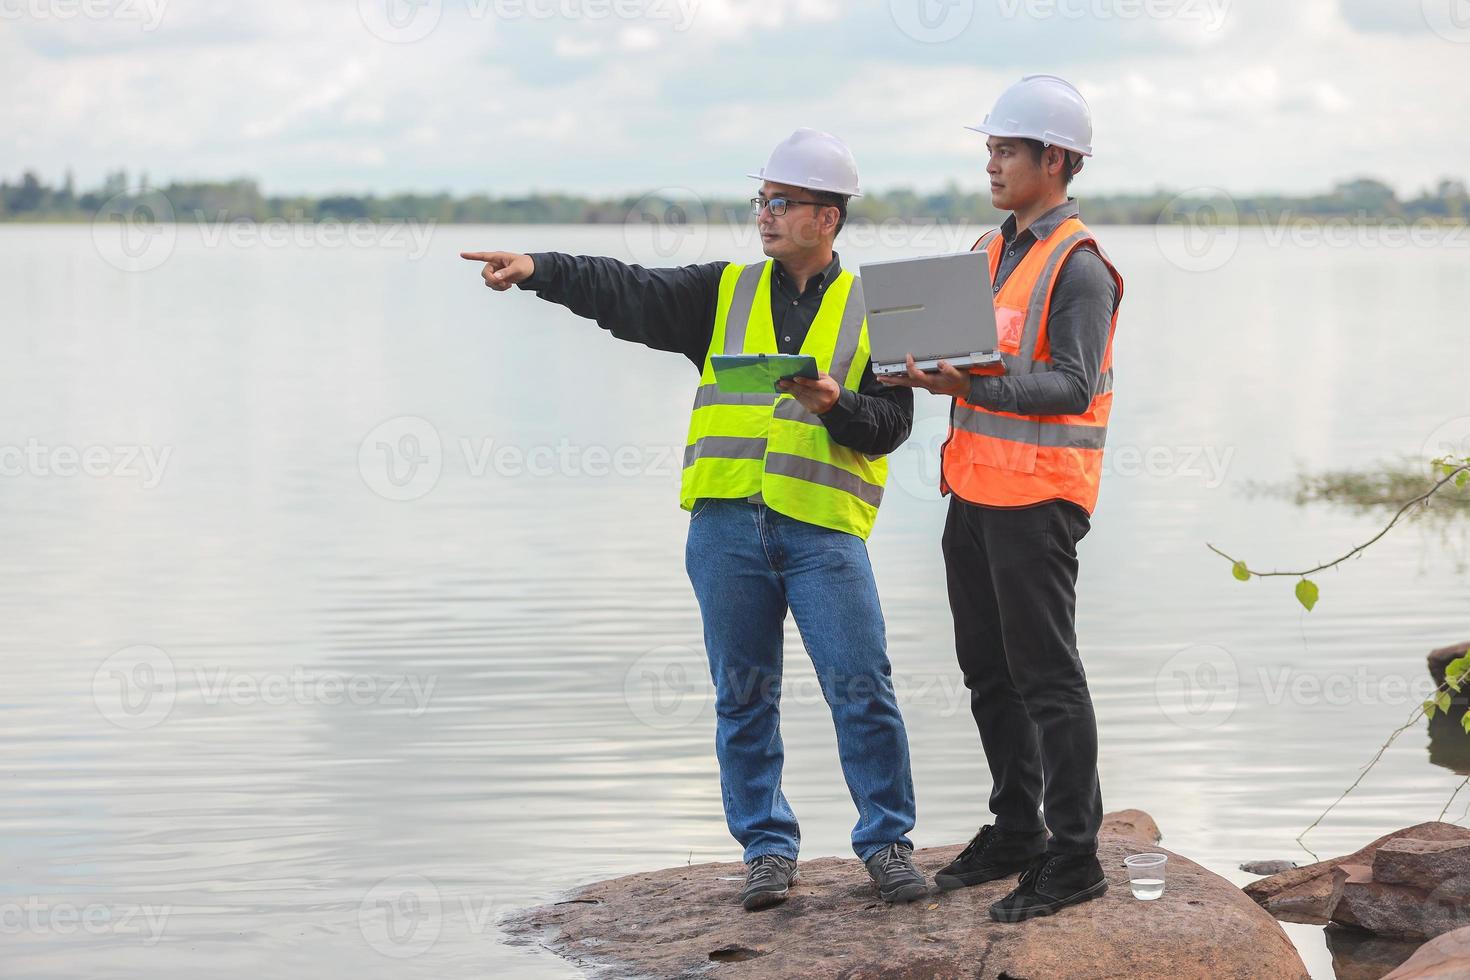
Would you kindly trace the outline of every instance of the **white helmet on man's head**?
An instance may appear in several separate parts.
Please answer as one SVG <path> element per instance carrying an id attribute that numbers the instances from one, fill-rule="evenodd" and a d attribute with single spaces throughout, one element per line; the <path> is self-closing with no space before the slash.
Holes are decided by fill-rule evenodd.
<path id="1" fill-rule="evenodd" d="M 842 140 L 828 133 L 808 128 L 800 128 L 774 148 L 765 167 L 758 173 L 746 174 L 751 178 L 852 197 L 859 196 L 857 167 L 851 151 Z"/>
<path id="2" fill-rule="evenodd" d="M 1033 139 L 1087 156 L 1092 156 L 1092 125 L 1090 111 L 1085 100 L 1076 88 L 1058 76 L 1046 74 L 1026 75 L 1002 93 L 982 123 L 965 128 L 992 136 Z"/>

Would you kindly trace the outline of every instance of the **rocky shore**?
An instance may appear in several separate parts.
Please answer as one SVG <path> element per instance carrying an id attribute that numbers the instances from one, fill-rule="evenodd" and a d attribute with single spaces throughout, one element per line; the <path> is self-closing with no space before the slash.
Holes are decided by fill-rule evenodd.
<path id="1" fill-rule="evenodd" d="M 500 924 L 513 943 L 540 945 L 596 977 L 843 978 L 1021 978 L 1166 976 L 1183 980 L 1304 980 L 1308 975 L 1294 947 L 1277 922 L 1234 885 L 1183 856 L 1158 847 L 1159 829 L 1147 814 L 1134 810 L 1108 814 L 1099 841 L 1099 855 L 1110 885 L 1106 895 L 1047 917 L 1010 925 L 990 921 L 986 907 L 1014 887 L 1015 876 L 981 886 L 931 895 L 911 905 L 887 906 L 879 900 L 857 859 L 821 858 L 801 862 L 801 877 L 787 903 L 759 913 L 746 913 L 734 902 L 744 867 L 737 863 L 702 864 L 642 873 L 586 885 L 557 902 L 515 913 Z M 1123 857 L 1148 850 L 1170 853 L 1167 890 L 1159 900 L 1139 901 L 1131 895 Z M 929 875 L 950 861 L 963 844 L 917 850 L 914 862 Z"/>
<path id="2" fill-rule="evenodd" d="M 1340 980 L 1441 976 L 1470 977 L 1470 829 L 1443 822 L 1426 822 L 1386 834 L 1355 852 L 1276 874 L 1246 885 L 1243 892 L 1280 920 L 1328 925 L 1327 939 Z M 1434 947 L 1438 973 L 1424 972 L 1426 959 L 1409 971 L 1421 945 L 1441 938 L 1445 940 Z"/>

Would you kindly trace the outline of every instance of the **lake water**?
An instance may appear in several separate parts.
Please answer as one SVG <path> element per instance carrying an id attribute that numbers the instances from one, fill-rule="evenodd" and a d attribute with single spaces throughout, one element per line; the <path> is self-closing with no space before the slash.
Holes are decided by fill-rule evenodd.
<path id="1" fill-rule="evenodd" d="M 587 881 L 682 863 L 739 859 L 722 819 L 698 612 L 685 576 L 677 465 L 696 373 L 682 357 L 626 344 L 531 294 L 486 291 L 461 248 L 582 251 L 665 263 L 758 255 L 748 228 L 666 236 L 657 227 L 446 227 L 347 243 L 316 228 L 266 235 L 184 227 L 127 255 L 110 239 L 125 227 L 0 226 L 4 326 L 0 592 L 0 723 L 3 757 L 0 974 L 10 977 L 455 977 L 574 975 L 549 953 L 504 945 L 496 918 Z M 1251 484 L 1469 444 L 1470 276 L 1464 235 L 1414 243 L 1273 236 L 1269 229 L 1191 243 L 1144 227 L 1099 230 L 1128 283 L 1116 346 L 1117 394 L 1102 501 L 1081 551 L 1078 627 L 1099 721 L 1104 808 L 1142 807 L 1159 821 L 1166 846 L 1244 884 L 1243 859 L 1314 859 L 1293 840 L 1344 789 L 1426 691 L 1425 651 L 1468 637 L 1465 523 L 1407 525 L 1321 582 L 1321 604 L 1304 613 L 1287 578 L 1238 584 L 1207 541 L 1264 568 L 1315 565 L 1370 537 L 1386 517 L 1247 493 Z M 955 665 L 938 543 L 945 510 L 933 483 L 946 403 L 921 393 L 914 437 L 897 456 L 871 547 L 914 759 L 921 847 L 961 841 L 987 820 L 988 774 Z M 1438 814 L 1470 767 L 1470 751 L 1420 724 L 1406 732 L 1353 794 L 1305 840 L 1323 858 Z M 784 720 L 787 792 L 803 824 L 804 856 L 846 855 L 854 813 L 839 773 L 830 719 L 792 626 Z M 845 234 L 845 263 L 967 247 L 977 229 L 935 233 Z M 1319 929 L 1289 926 L 1316 976 L 1332 976 Z M 1463 793 L 1445 819 L 1464 819 Z"/>

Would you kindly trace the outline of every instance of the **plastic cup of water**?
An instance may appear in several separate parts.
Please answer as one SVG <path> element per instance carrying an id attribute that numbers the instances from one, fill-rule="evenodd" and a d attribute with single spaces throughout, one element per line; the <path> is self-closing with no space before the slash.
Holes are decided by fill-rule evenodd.
<path id="1" fill-rule="evenodd" d="M 1131 889 L 1135 898 L 1141 900 L 1154 900 L 1160 898 L 1165 889 L 1166 871 L 1168 855 L 1161 853 L 1143 853 L 1125 857 L 1125 862 L 1129 875 Z"/>

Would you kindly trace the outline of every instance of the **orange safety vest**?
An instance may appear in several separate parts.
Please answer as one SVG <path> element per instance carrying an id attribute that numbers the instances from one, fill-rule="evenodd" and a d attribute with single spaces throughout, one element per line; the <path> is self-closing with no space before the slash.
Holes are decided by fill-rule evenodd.
<path id="1" fill-rule="evenodd" d="M 988 410 L 957 396 L 951 411 L 949 436 L 942 450 L 941 491 L 973 504 L 995 507 L 1021 507 L 1055 499 L 1070 500 L 1091 515 L 1097 502 L 1106 432 L 1113 399 L 1113 342 L 1119 306 L 1115 305 L 1097 385 L 1087 411 L 1078 415 L 1026 416 Z M 1089 244 L 1098 251 L 1117 284 L 1117 300 L 1122 301 L 1123 280 L 1079 217 L 1065 219 L 1051 234 L 1036 242 L 994 296 L 1001 365 L 972 369 L 972 373 L 1019 375 L 1053 370 L 1047 333 L 1047 320 L 1052 291 L 1064 260 L 1078 247 Z M 991 282 L 995 278 L 1006 243 L 998 230 L 991 230 L 973 246 L 988 253 Z"/>

